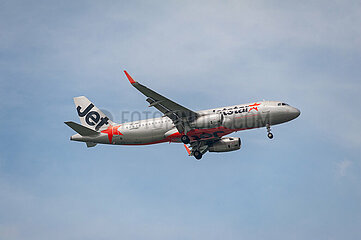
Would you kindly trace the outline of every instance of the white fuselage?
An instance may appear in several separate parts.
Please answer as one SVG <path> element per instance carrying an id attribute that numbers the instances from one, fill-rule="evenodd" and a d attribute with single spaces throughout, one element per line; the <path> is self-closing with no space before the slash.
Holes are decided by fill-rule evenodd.
<path id="1" fill-rule="evenodd" d="M 223 115 L 223 122 L 221 126 L 215 128 L 197 129 L 191 130 L 188 134 L 192 140 L 206 140 L 215 136 L 221 137 L 236 131 L 238 131 L 274 125 L 286 122 L 296 118 L 300 115 L 300 111 L 297 109 L 281 102 L 273 101 L 261 101 L 254 103 L 237 105 L 219 108 L 214 108 L 206 110 L 197 111 L 198 114 L 207 116 L 213 114 L 218 113 Z M 170 118 L 164 117 L 142 120 L 131 122 L 123 123 L 104 130 L 97 136 L 88 137 L 77 134 L 72 136 L 71 140 L 86 142 L 123 145 L 142 145 L 159 143 L 164 142 L 180 142 L 180 134 Z"/>

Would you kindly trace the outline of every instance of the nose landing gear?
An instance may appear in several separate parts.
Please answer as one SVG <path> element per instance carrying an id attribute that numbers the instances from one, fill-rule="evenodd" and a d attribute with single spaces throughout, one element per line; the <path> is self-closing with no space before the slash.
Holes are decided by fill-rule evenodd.
<path id="1" fill-rule="evenodd" d="M 267 124 L 266 126 L 268 134 L 267 135 L 269 139 L 272 139 L 273 138 L 273 134 L 271 132 L 270 124 Z"/>

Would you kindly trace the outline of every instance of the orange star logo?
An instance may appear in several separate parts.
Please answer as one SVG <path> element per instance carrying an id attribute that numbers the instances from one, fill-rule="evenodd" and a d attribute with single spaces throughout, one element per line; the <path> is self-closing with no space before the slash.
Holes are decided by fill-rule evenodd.
<path id="1" fill-rule="evenodd" d="M 255 103 L 251 105 L 248 106 L 252 108 L 249 109 L 249 112 L 254 109 L 254 110 L 258 111 L 258 106 L 262 104 L 259 103 Z"/>
<path id="2" fill-rule="evenodd" d="M 109 125 L 107 129 L 102 131 L 101 132 L 101 133 L 105 133 L 108 134 L 109 143 L 113 143 L 112 142 L 113 135 L 123 135 L 122 133 L 118 131 L 119 126 L 115 126 Z"/>

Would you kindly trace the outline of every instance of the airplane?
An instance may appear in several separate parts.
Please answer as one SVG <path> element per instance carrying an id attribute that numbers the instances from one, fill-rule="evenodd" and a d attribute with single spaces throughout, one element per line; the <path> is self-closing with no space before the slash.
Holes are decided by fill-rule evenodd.
<path id="1" fill-rule="evenodd" d="M 90 101 L 85 96 L 75 97 L 74 101 L 81 124 L 70 121 L 64 123 L 78 133 L 70 137 L 70 140 L 84 142 L 86 143 L 87 147 L 93 147 L 98 144 L 131 145 L 147 145 L 167 142 L 172 143 L 183 143 L 187 151 L 189 156 L 193 156 L 199 161 L 206 152 L 229 152 L 241 149 L 241 139 L 238 137 L 223 137 L 226 135 L 239 131 L 264 127 L 267 129 L 267 134 L 268 138 L 272 139 L 273 135 L 271 131 L 271 126 L 287 122 L 297 118 L 300 114 L 300 110 L 281 101 L 259 101 L 246 104 L 239 104 L 231 106 L 212 108 L 207 110 L 195 111 L 189 109 L 165 97 L 134 80 L 125 70 L 124 72 L 131 85 L 145 95 L 150 107 L 154 107 L 162 113 L 162 117 L 142 120 L 117 124 L 112 121 Z"/>

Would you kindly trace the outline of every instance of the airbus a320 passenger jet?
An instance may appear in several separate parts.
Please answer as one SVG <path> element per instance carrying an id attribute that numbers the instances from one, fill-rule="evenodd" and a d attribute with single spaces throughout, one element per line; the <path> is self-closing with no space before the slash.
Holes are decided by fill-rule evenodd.
<path id="1" fill-rule="evenodd" d="M 197 111 L 193 111 L 183 106 L 178 104 L 137 82 L 125 71 L 124 72 L 131 84 L 138 90 L 148 98 L 145 100 L 149 103 L 149 107 L 154 107 L 164 114 L 162 117 L 118 124 L 113 122 L 91 102 L 85 96 L 75 97 L 74 101 L 81 124 L 69 121 L 64 123 L 78 133 L 70 137 L 71 140 L 85 142 L 88 147 L 94 147 L 97 143 L 123 145 L 143 145 L 167 142 L 182 142 L 190 156 L 194 156 L 197 160 L 201 159 L 203 154 L 207 152 L 225 152 L 237 150 L 241 149 L 241 140 L 237 137 L 223 137 L 234 132 L 255 128 L 266 127 L 270 139 L 274 138 L 271 132 L 271 125 L 281 124 L 297 118 L 300 114 L 299 110 L 285 103 L 276 101 L 261 101 L 219 108 Z"/>

